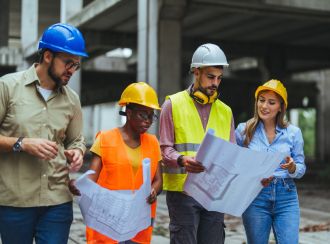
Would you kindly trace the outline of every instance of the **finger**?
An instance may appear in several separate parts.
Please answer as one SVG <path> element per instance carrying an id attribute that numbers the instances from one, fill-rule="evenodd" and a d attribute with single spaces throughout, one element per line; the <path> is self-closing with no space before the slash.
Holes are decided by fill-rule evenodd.
<path id="1" fill-rule="evenodd" d="M 70 189 L 70 192 L 74 195 L 80 196 L 81 195 L 80 191 L 76 188 L 72 189 Z"/>
<path id="2" fill-rule="evenodd" d="M 269 182 L 267 179 L 263 181 L 261 181 L 262 186 L 266 187 L 267 186 L 270 184 L 270 180 Z"/>
<path id="3" fill-rule="evenodd" d="M 205 170 L 204 166 L 196 164 L 195 165 L 193 164 L 187 164 L 187 166 L 190 170 L 199 171 L 204 171 Z"/>
<path id="4" fill-rule="evenodd" d="M 71 152 L 67 150 L 64 151 L 65 156 L 67 159 L 68 162 L 69 160 L 70 164 L 72 160 L 73 162 L 72 157 L 72 152 Z"/>
<path id="5" fill-rule="evenodd" d="M 57 155 L 52 153 L 52 152 L 47 151 L 43 153 L 46 160 L 48 160 L 55 159 Z"/>
<path id="6" fill-rule="evenodd" d="M 287 156 L 285 159 L 286 163 L 289 163 L 291 159 L 291 157 Z"/>
<path id="7" fill-rule="evenodd" d="M 57 150 L 56 150 L 52 147 L 46 144 L 43 149 L 44 149 L 44 155 L 45 153 L 47 157 L 51 158 L 55 158 L 57 156 L 58 152 Z"/>
<path id="8" fill-rule="evenodd" d="M 54 155 L 53 154 L 48 152 L 47 150 L 42 150 L 44 151 L 39 152 L 39 157 L 44 160 L 50 160 L 54 158 Z"/>
<path id="9" fill-rule="evenodd" d="M 78 161 L 80 162 L 75 162 L 70 164 L 69 167 L 70 171 L 74 171 L 75 172 L 79 171 L 79 169 L 80 169 L 82 165 L 82 161 Z"/>
<path id="10" fill-rule="evenodd" d="M 51 141 L 46 141 L 45 146 L 47 148 L 55 154 L 59 153 L 58 152 L 58 147 L 56 143 Z"/>
<path id="11" fill-rule="evenodd" d="M 74 154 L 73 159 L 71 159 L 75 162 L 81 162 L 82 161 L 82 157 L 81 152 L 80 154 L 77 150 Z"/>
<path id="12" fill-rule="evenodd" d="M 187 172 L 194 173 L 199 173 L 204 172 L 204 169 L 198 169 L 187 167 L 186 170 Z"/>
<path id="13" fill-rule="evenodd" d="M 75 172 L 79 170 L 79 167 L 76 165 L 70 164 L 69 169 L 71 171 Z"/>

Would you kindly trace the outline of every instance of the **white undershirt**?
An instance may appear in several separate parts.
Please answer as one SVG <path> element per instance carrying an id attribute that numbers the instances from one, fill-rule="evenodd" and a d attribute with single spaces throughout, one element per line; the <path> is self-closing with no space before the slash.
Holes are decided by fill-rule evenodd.
<path id="1" fill-rule="evenodd" d="M 53 91 L 51 90 L 46 89 L 41 87 L 42 86 L 37 86 L 40 93 L 43 97 L 46 102 Z"/>

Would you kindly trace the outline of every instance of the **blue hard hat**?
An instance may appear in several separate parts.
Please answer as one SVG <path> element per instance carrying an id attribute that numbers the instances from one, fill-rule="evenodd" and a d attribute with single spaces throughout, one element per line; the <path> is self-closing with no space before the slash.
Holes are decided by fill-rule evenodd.
<path id="1" fill-rule="evenodd" d="M 44 32 L 39 42 L 38 49 L 49 49 L 56 52 L 62 52 L 67 53 L 78 56 L 89 57 L 85 51 L 85 42 L 83 37 L 80 31 L 75 27 L 69 24 L 57 23 L 47 28 Z"/>

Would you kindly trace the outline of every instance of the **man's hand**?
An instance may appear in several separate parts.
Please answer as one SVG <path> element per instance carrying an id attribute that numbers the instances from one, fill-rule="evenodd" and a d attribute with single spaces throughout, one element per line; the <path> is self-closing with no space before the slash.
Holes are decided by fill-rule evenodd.
<path id="1" fill-rule="evenodd" d="M 73 195 L 80 196 L 81 194 L 77 187 L 75 185 L 75 180 L 73 179 L 72 178 L 69 182 L 68 186 L 70 191 Z"/>
<path id="2" fill-rule="evenodd" d="M 83 163 L 83 154 L 81 150 L 79 149 L 72 149 L 68 150 L 65 150 L 64 153 L 70 166 L 69 167 L 70 171 L 77 172 L 81 167 Z"/>
<path id="3" fill-rule="evenodd" d="M 287 156 L 289 157 L 286 157 L 285 161 L 286 161 L 285 163 L 280 165 L 281 168 L 283 169 L 287 169 L 290 174 L 293 174 L 296 170 L 296 165 L 294 161 L 291 157 Z"/>
<path id="4" fill-rule="evenodd" d="M 194 173 L 200 173 L 204 171 L 205 171 L 205 169 L 203 165 L 199 162 L 196 161 L 194 157 L 187 156 L 183 156 L 182 161 L 182 163 L 185 168 L 187 172 Z"/>
<path id="5" fill-rule="evenodd" d="M 58 147 L 56 143 L 52 141 L 44 139 L 36 138 L 24 138 L 22 141 L 22 151 L 23 151 L 38 158 L 45 160 L 50 160 L 56 158 L 58 154 Z"/>

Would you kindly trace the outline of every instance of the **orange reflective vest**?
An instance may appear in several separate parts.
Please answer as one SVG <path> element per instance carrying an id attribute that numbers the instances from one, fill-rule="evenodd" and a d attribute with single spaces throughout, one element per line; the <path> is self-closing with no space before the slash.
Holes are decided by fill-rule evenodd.
<path id="1" fill-rule="evenodd" d="M 123 139 L 118 128 L 99 133 L 102 164 L 102 168 L 97 182 L 100 186 L 113 190 L 134 190 L 139 189 L 143 182 L 143 176 L 142 163 L 134 176 L 132 167 L 127 156 Z M 141 163 L 143 158 L 151 158 L 151 182 L 153 179 L 157 169 L 158 162 L 160 159 L 160 152 L 158 140 L 154 135 L 144 133 L 140 136 L 141 144 Z M 155 217 L 156 209 L 156 202 L 151 205 L 151 226 L 141 231 L 131 240 L 137 243 L 150 243 L 152 232 L 152 224 Z M 91 244 L 102 243 L 118 243 L 118 242 L 88 227 L 87 226 L 86 233 L 87 243 Z"/>

